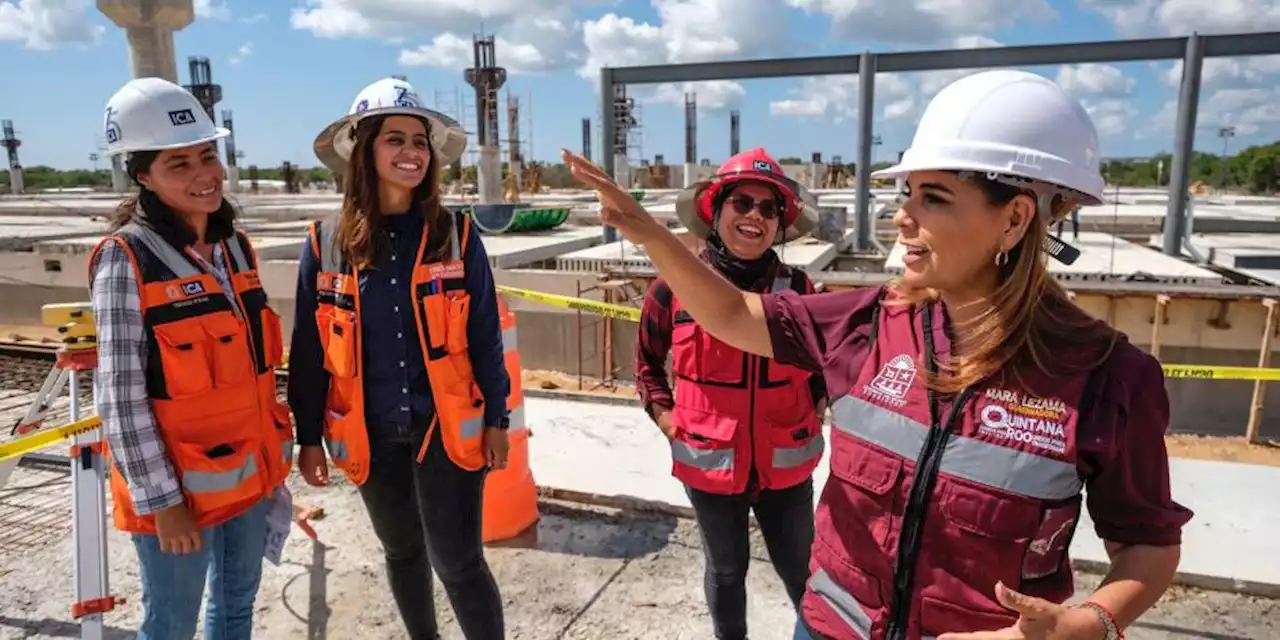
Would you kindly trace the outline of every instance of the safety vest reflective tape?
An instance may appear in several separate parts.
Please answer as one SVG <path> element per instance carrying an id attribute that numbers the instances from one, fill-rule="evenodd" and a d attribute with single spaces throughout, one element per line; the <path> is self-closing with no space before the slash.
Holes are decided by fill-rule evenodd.
<path id="1" fill-rule="evenodd" d="M 761 488 L 778 489 L 796 485 L 810 477 L 826 446 L 820 430 L 807 371 L 745 353 L 722 342 L 700 328 L 673 297 L 669 306 L 673 315 L 672 350 L 675 378 L 673 421 L 677 431 L 671 443 L 673 476 L 689 486 L 713 493 L 738 493 L 746 490 L 750 468 L 755 467 Z M 771 283 L 774 292 L 792 289 L 803 294 L 809 288 L 804 272 L 783 268 Z"/>
<path id="2" fill-rule="evenodd" d="M 940 473 L 968 480 L 998 490 L 1042 500 L 1059 500 L 1079 495 L 1083 485 L 1075 465 L 1027 452 L 967 437 L 956 435 L 949 440 L 942 458 Z M 909 418 L 856 397 L 842 396 L 833 403 L 833 425 L 843 433 L 880 447 L 908 460 L 916 461 L 927 440 L 929 428 Z"/>
<path id="3" fill-rule="evenodd" d="M 276 400 L 275 368 L 284 360 L 279 318 L 268 305 L 248 238 L 241 233 L 219 244 L 228 259 L 232 291 L 225 291 L 217 278 L 205 270 L 195 256 L 176 246 L 149 228 L 133 222 L 105 238 L 95 248 L 89 264 L 106 243 L 119 243 L 131 260 L 137 276 L 147 347 L 154 354 L 146 363 L 146 388 L 167 454 L 176 471 L 189 508 L 198 528 L 206 528 L 230 519 L 251 508 L 284 482 L 291 467 L 293 438 L 289 409 Z M 154 517 L 136 514 L 125 478 L 113 462 L 110 479 L 116 528 L 133 533 L 155 533 Z"/>

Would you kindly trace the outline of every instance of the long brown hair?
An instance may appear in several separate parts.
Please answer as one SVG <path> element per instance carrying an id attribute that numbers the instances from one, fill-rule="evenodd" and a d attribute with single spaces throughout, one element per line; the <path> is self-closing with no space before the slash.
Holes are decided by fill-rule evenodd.
<path id="1" fill-rule="evenodd" d="M 139 174 L 148 172 L 159 155 L 159 151 L 148 150 L 130 153 L 125 164 L 126 173 L 137 187 L 137 191 L 123 200 L 116 208 L 114 217 L 109 227 L 110 232 L 116 231 L 130 223 L 136 221 L 149 227 L 176 246 L 182 248 L 194 244 L 197 239 L 195 231 L 186 223 L 154 192 L 144 186 L 138 179 Z M 205 232 L 205 242 L 214 243 L 233 237 L 235 229 L 234 224 L 237 214 L 235 207 L 224 196 L 220 208 L 209 215 Z"/>
<path id="2" fill-rule="evenodd" d="M 345 192 L 337 229 L 335 233 L 335 242 L 347 262 L 360 269 L 370 269 L 387 243 L 379 200 L 379 180 L 374 157 L 376 139 L 387 116 L 373 116 L 362 119 L 354 129 L 355 142 L 344 180 Z M 428 230 L 427 254 L 434 261 L 444 257 L 450 246 L 448 240 L 453 228 L 453 215 L 439 203 L 440 164 L 433 155 L 429 161 L 427 173 L 423 180 L 414 190 L 410 207 L 419 207 Z M 429 138 L 431 123 L 424 119 Z"/>
<path id="3" fill-rule="evenodd" d="M 1047 272 L 1046 257 L 1040 249 L 1049 231 L 1049 220 L 1037 214 L 1028 226 L 1023 238 L 1008 254 L 1007 259 L 999 268 L 999 286 L 987 300 L 989 308 L 974 318 L 954 327 L 955 356 L 939 364 L 940 375 L 929 377 L 929 386 L 944 393 L 954 393 L 983 380 L 1011 365 L 1014 377 L 1027 367 L 1033 367 L 1051 377 L 1092 369 L 1108 357 L 1120 334 L 1104 322 L 1090 316 L 1071 301 L 1066 292 Z M 965 179 L 982 190 L 991 206 L 1004 206 L 1028 190 L 979 176 Z M 910 290 L 898 279 L 891 286 L 901 302 L 918 304 L 939 299 L 939 292 L 932 290 Z M 1051 220 L 1056 221 L 1076 207 L 1076 200 L 1055 196 L 1051 206 Z"/>

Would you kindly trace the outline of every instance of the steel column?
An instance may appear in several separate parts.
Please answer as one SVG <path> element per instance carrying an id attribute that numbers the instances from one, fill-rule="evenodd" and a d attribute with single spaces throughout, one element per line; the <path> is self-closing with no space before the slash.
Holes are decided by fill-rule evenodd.
<path id="1" fill-rule="evenodd" d="M 1163 254 L 1180 257 L 1187 224 L 1187 211 L 1190 165 L 1193 149 L 1200 91 L 1203 56 L 1203 36 L 1193 34 L 1187 38 L 1183 62 L 1183 71 L 1180 89 L 1174 148 L 1168 193 L 1168 203 L 1163 232 Z"/>
<path id="2" fill-rule="evenodd" d="M 874 222 L 872 218 L 870 191 L 870 172 L 873 141 L 873 127 L 875 103 L 875 84 L 877 55 L 865 50 L 859 57 L 859 95 L 858 144 L 856 174 L 856 247 L 858 251 L 873 251 Z"/>
<path id="3" fill-rule="evenodd" d="M 601 108 L 601 148 L 602 165 L 606 173 L 612 178 L 617 178 L 617 173 L 614 164 L 616 155 L 613 142 L 615 137 L 616 115 L 614 111 L 614 101 L 615 69 L 608 67 L 602 67 L 600 72 Z M 604 243 L 611 243 L 617 241 L 617 231 L 609 225 L 602 224 Z M 620 185 L 625 191 L 630 185 Z"/>

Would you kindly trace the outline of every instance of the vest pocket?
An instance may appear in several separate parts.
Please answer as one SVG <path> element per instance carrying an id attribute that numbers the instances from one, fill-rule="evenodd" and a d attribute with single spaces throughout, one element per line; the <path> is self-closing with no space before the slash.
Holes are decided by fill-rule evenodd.
<path id="1" fill-rule="evenodd" d="M 172 452 L 175 465 L 181 470 L 181 482 L 197 520 L 201 520 L 208 515 L 220 510 L 253 502 L 262 497 L 264 483 L 260 478 L 260 461 L 254 453 L 257 448 L 252 441 L 233 441 L 210 446 L 200 443 L 179 441 L 172 444 L 177 449 Z"/>
<path id="2" fill-rule="evenodd" d="M 960 633 L 990 631 L 1008 627 L 1016 623 L 1018 619 L 1017 615 L 978 608 L 993 606 L 985 601 L 994 601 L 994 582 L 988 591 L 991 595 L 968 599 L 954 603 L 927 596 L 922 596 L 920 608 L 920 617 L 923 633 L 927 635 L 939 635 L 943 633 Z"/>
<path id="3" fill-rule="evenodd" d="M 903 464 L 901 459 L 848 436 L 837 433 L 831 438 L 831 475 L 839 480 L 838 490 L 849 508 L 832 508 L 832 517 L 843 538 L 854 548 L 863 543 L 857 539 L 869 535 L 880 549 L 885 549 L 893 527 L 894 495 L 903 474 Z"/>
<path id="4" fill-rule="evenodd" d="M 1026 497 L 1003 494 L 948 477 L 940 477 L 936 492 L 937 508 L 942 517 L 930 519 L 934 524 L 926 524 L 926 538 L 932 541 L 922 554 L 922 562 L 931 564 L 951 575 L 964 577 L 968 586 L 989 600 L 994 598 L 992 591 L 997 580 L 1014 589 L 1021 583 L 1022 551 L 1034 536 L 1039 522 L 1040 509 L 1038 501 Z"/>
<path id="5" fill-rule="evenodd" d="M 358 327 L 348 312 L 327 309 L 316 312 L 317 326 L 324 355 L 324 366 L 334 376 L 344 378 L 354 377 L 356 373 L 356 334 Z"/>
<path id="6" fill-rule="evenodd" d="M 254 375 L 254 366 L 250 348 L 246 341 L 246 330 L 233 316 L 226 314 L 211 314 L 202 318 L 202 325 L 210 338 L 209 342 L 213 367 L 213 380 L 215 387 L 224 387 L 233 386 L 246 382 Z"/>
<path id="7" fill-rule="evenodd" d="M 469 317 L 470 294 L 459 294 L 446 297 L 446 316 L 447 320 L 446 339 L 446 350 L 452 354 L 464 354 L 468 348 L 468 337 L 467 332 Z"/>
<path id="8" fill-rule="evenodd" d="M 153 331 L 156 338 L 167 394 L 173 400 L 206 393 L 214 387 L 208 351 L 208 336 L 197 320 L 187 320 L 154 326 Z"/>

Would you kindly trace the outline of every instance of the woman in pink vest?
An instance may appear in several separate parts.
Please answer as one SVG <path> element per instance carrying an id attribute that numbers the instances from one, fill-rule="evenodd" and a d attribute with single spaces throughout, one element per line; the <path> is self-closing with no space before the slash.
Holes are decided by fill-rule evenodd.
<path id="1" fill-rule="evenodd" d="M 818 417 L 827 399 L 821 376 L 735 349 L 716 339 L 691 319 L 682 302 L 660 278 L 654 282 L 644 302 L 635 356 L 635 377 L 643 404 L 662 432 L 671 440 L 673 475 L 684 484 L 702 534 L 706 566 L 703 584 L 717 640 L 747 639 L 747 601 L 745 583 L 750 555 L 748 518 L 753 510 L 774 567 L 797 608 L 804 593 L 814 529 L 812 473 L 824 450 Z M 690 232 L 706 241 L 701 257 L 738 290 L 762 293 L 789 290 L 806 295 L 814 290 L 805 272 L 784 265 L 772 245 L 808 234 L 817 223 L 811 195 L 783 174 L 782 167 L 760 147 L 732 156 L 711 179 L 687 188 L 677 200 L 677 214 Z M 675 391 L 668 382 L 666 361 L 672 355 Z"/>
<path id="2" fill-rule="evenodd" d="M 1079 309 L 1047 273 L 1042 248 L 1058 259 L 1073 260 L 1076 250 L 1053 240 L 1048 227 L 1078 204 L 1100 204 L 1103 190 L 1096 130 L 1082 106 L 1049 80 L 1020 70 L 977 73 L 951 84 L 932 100 L 901 163 L 877 175 L 906 178 L 901 208 L 894 217 L 905 252 L 905 275 L 887 286 L 810 296 L 742 292 L 705 265 L 596 168 L 577 156 L 569 157 L 575 176 L 601 192 L 603 219 L 646 250 L 657 269 L 700 327 L 741 350 L 824 375 L 832 400 L 831 473 L 817 508 L 810 574 L 795 638 L 1112 640 L 1162 596 L 1179 563 L 1181 530 L 1192 514 L 1172 499 L 1165 443 L 1169 406 L 1160 363 L 1110 327 Z M 1077 606 L 1062 605 L 1075 589 L 1067 550 L 1085 507 L 1112 560 L 1102 586 Z"/>

